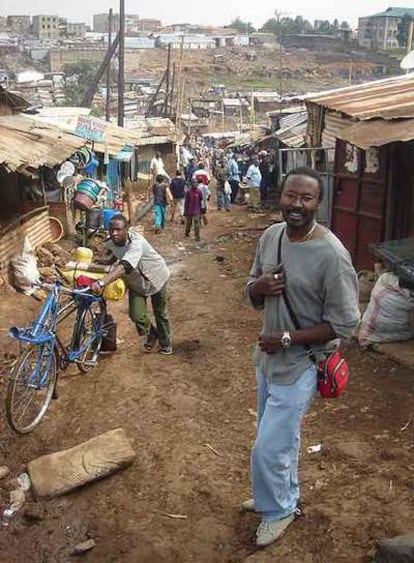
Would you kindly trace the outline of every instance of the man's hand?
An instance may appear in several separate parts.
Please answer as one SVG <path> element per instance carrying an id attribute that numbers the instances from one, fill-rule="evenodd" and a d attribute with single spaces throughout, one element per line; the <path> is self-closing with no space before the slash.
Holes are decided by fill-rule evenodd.
<path id="1" fill-rule="evenodd" d="M 285 286 L 285 279 L 284 274 L 280 267 L 273 271 L 262 275 L 251 285 L 250 290 L 250 294 L 253 299 L 258 299 L 262 298 L 266 296 L 278 296 L 282 294 Z"/>
<path id="2" fill-rule="evenodd" d="M 268 354 L 273 354 L 282 348 L 281 340 L 283 333 L 282 331 L 278 331 L 266 334 L 262 334 L 259 336 L 258 343 L 260 349 Z"/>
<path id="3" fill-rule="evenodd" d="M 90 288 L 93 294 L 98 296 L 102 295 L 104 287 L 103 289 L 102 285 L 97 281 L 96 281 L 91 284 Z"/>

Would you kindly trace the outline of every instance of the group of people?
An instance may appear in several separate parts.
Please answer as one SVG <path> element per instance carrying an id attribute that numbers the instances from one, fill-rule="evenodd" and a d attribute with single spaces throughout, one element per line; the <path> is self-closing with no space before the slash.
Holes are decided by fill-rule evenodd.
<path id="1" fill-rule="evenodd" d="M 155 233 L 159 233 L 166 226 L 168 205 L 171 209 L 170 218 L 173 223 L 179 215 L 181 224 L 185 225 L 185 236 L 189 237 L 193 228 L 195 240 L 200 240 L 201 227 L 208 224 L 207 214 L 212 194 L 212 180 L 215 179 L 217 210 L 229 212 L 233 204 L 248 204 L 250 208 L 258 209 L 266 204 L 268 198 L 271 180 L 269 157 L 265 150 L 250 156 L 247 168 L 244 160 L 237 159 L 234 153 L 225 154 L 224 151 L 217 151 L 210 154 L 207 150 L 204 154 L 204 159 L 196 163 L 196 159 L 189 153 L 185 168 L 176 170 L 176 175 L 172 178 L 168 175 L 160 153 L 156 153 L 150 167 L 153 179 L 152 191 Z"/>

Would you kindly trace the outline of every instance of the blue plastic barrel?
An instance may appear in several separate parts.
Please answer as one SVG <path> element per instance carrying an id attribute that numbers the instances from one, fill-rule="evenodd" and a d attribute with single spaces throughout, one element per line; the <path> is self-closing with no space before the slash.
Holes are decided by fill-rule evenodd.
<path id="1" fill-rule="evenodd" d="M 120 213 L 118 212 L 120 211 L 113 209 L 103 209 L 103 217 L 104 227 L 105 229 L 109 229 L 109 224 L 112 217 Z"/>

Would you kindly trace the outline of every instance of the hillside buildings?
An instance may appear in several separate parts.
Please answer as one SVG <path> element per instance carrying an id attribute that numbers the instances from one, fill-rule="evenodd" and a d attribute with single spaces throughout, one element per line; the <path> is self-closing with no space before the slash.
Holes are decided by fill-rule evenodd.
<path id="1" fill-rule="evenodd" d="M 7 17 L 6 24 L 7 28 L 16 33 L 24 35 L 30 32 L 31 28 L 31 17 L 24 15 L 11 15 Z"/>
<path id="2" fill-rule="evenodd" d="M 384 50 L 395 49 L 401 47 L 405 47 L 405 45 L 400 45 L 399 35 L 400 27 L 404 19 L 410 18 L 414 18 L 414 8 L 390 7 L 383 12 L 369 16 L 359 18 L 358 29 L 358 44 L 363 47 L 374 50 Z"/>
<path id="3" fill-rule="evenodd" d="M 39 39 L 45 39 L 54 40 L 58 39 L 59 35 L 59 19 L 57 15 L 37 15 L 33 16 L 32 25 L 32 29 L 33 35 Z"/>

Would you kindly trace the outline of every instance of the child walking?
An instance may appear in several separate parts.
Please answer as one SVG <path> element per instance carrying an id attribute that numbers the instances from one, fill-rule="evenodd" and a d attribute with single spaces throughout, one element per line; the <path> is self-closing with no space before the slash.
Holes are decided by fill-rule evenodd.
<path id="1" fill-rule="evenodd" d="M 160 230 L 165 228 L 166 216 L 166 212 L 167 206 L 172 199 L 172 196 L 165 177 L 161 175 L 156 175 L 156 183 L 154 184 L 152 189 L 153 193 L 153 201 L 154 223 L 155 233 L 158 234 Z"/>
<path id="2" fill-rule="evenodd" d="M 202 205 L 203 194 L 198 187 L 198 179 L 193 179 L 190 187 L 185 194 L 184 213 L 186 219 L 185 236 L 189 238 L 192 225 L 194 225 L 194 232 L 195 238 L 198 242 L 200 239 L 200 230 L 201 224 L 200 220 Z"/>

